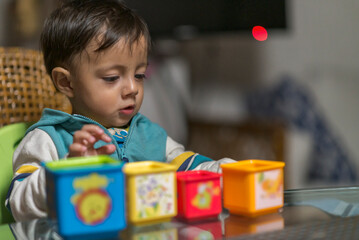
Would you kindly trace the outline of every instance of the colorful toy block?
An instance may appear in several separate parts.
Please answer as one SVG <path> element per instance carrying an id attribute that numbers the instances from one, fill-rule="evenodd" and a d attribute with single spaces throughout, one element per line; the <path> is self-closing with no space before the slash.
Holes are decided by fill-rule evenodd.
<path id="1" fill-rule="evenodd" d="M 235 214 L 253 217 L 264 214 L 275 212 L 283 206 L 283 168 L 285 164 L 282 162 L 277 161 L 255 160 L 246 160 L 233 163 L 223 164 L 221 165 L 223 177 L 223 195 L 224 207 L 228 209 L 231 214 Z"/>
<path id="2" fill-rule="evenodd" d="M 178 200 L 177 198 L 178 213 L 177 217 L 182 218 L 186 220 L 198 220 L 196 219 L 215 217 L 220 213 L 222 209 L 221 198 L 221 193 L 220 180 L 221 174 L 202 170 L 200 171 L 195 171 L 177 172 L 177 182 Z"/>
<path id="3" fill-rule="evenodd" d="M 124 175 L 122 169 L 124 164 L 107 156 L 96 156 L 92 157 L 86 157 L 72 158 L 71 159 L 45 163 L 46 177 L 47 201 L 49 217 L 57 220 L 59 234 L 64 237 L 85 236 L 83 235 L 91 236 L 95 234 L 108 235 L 115 235 L 126 226 L 124 186 L 125 188 Z"/>
<path id="4" fill-rule="evenodd" d="M 168 221 L 177 214 L 176 183 L 176 170 L 175 166 L 166 163 L 151 161 L 142 161 L 140 162 L 127 163 L 124 168 L 124 170 L 126 177 L 127 195 L 128 209 L 128 221 L 134 225 L 151 224 Z"/>

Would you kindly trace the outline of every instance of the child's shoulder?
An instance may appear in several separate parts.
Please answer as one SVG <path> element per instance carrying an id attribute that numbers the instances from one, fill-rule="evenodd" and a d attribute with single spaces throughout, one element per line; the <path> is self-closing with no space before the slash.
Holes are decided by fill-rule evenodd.
<path id="1" fill-rule="evenodd" d="M 33 161 L 39 162 L 44 160 L 48 160 L 50 156 L 57 156 L 57 151 L 55 146 L 50 136 L 44 131 L 38 128 L 36 128 L 26 134 L 17 147 L 14 153 L 14 160 L 18 159 L 20 162 Z"/>

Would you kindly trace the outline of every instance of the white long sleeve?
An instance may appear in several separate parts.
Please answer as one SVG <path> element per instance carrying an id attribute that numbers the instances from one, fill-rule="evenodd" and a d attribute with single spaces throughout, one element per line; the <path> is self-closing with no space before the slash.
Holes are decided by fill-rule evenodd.
<path id="1" fill-rule="evenodd" d="M 8 199 L 13 217 L 17 221 L 21 221 L 48 216 L 47 215 L 46 210 L 46 187 L 45 170 L 41 166 L 41 162 L 55 161 L 58 160 L 58 156 L 57 151 L 53 142 L 49 135 L 45 132 L 39 129 L 35 129 L 27 134 L 21 142 L 15 152 L 13 158 L 13 172 L 14 170 L 13 187 L 9 199 Z M 29 174 L 26 178 L 22 178 Z M 21 178 L 18 180 L 14 179 Z"/>

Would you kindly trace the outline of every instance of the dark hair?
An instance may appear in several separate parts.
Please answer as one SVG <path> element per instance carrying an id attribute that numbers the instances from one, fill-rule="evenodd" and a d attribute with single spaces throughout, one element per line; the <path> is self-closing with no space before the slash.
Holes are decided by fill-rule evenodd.
<path id="1" fill-rule="evenodd" d="M 142 18 L 122 3 L 116 0 L 75 0 L 65 3 L 53 12 L 45 22 L 40 41 L 41 47 L 44 57 L 46 69 L 51 77 L 51 70 L 57 66 L 70 67 L 73 59 L 75 55 L 84 51 L 90 42 L 92 40 L 100 34 L 102 30 L 106 30 L 96 51 L 102 51 L 116 44 L 123 37 L 130 46 L 144 36 L 147 43 L 147 50 L 151 45 L 150 35 L 146 24 Z"/>

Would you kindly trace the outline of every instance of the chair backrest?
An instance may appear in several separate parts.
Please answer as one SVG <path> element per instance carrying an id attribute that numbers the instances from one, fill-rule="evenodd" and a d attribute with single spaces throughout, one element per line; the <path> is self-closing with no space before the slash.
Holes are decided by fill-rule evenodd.
<path id="1" fill-rule="evenodd" d="M 0 128 L 0 224 L 8 223 L 14 221 L 9 211 L 5 206 L 5 201 L 8 189 L 10 185 L 13 176 L 12 159 L 13 154 L 18 144 L 23 137 L 28 127 L 31 126 L 31 123 L 14 123 Z"/>
<path id="2" fill-rule="evenodd" d="M 11 123 L 22 122 L 30 122 L 37 121 L 41 116 L 42 110 L 46 107 L 60 110 L 71 113 L 71 106 L 66 96 L 56 90 L 49 75 L 46 72 L 41 52 L 34 50 L 19 48 L 0 48 L 0 127 Z"/>

